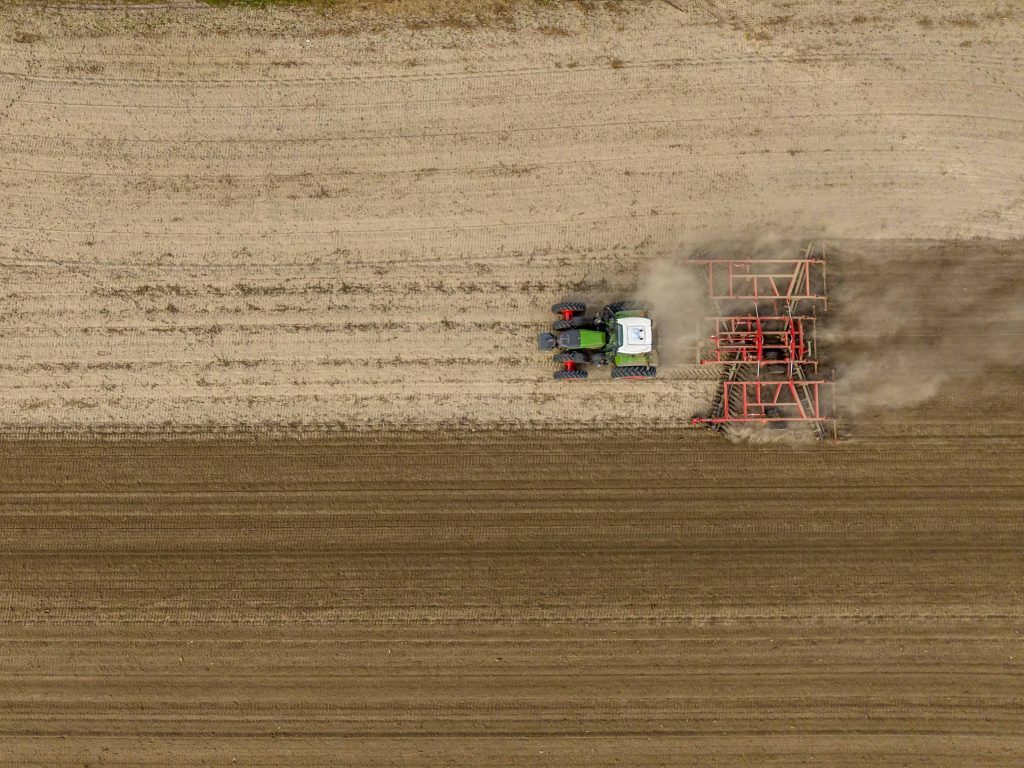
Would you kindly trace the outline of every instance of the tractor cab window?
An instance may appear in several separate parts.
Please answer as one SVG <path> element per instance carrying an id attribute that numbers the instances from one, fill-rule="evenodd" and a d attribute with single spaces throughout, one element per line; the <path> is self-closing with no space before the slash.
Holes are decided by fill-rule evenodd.
<path id="1" fill-rule="evenodd" d="M 623 327 L 622 323 L 616 323 L 616 346 L 621 348 L 624 344 L 623 331 Z"/>

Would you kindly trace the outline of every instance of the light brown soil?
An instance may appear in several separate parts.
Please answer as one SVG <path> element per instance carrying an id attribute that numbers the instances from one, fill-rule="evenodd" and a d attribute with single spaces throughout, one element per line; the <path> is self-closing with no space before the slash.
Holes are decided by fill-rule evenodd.
<path id="1" fill-rule="evenodd" d="M 1024 759 L 1022 648 L 1022 437 L 941 443 L 922 439 L 782 452 L 735 446 L 703 433 L 594 433 L 585 440 L 563 434 L 342 437 L 326 443 L 276 442 L 7 443 L 0 454 L 0 583 L 5 591 L 0 630 L 4 696 L 0 700 L 0 761 L 6 764 L 143 765 L 610 765 L 1014 765 Z"/>
<path id="2" fill-rule="evenodd" d="M 925 3 L 908 10 L 860 1 L 855 8 L 696 3 L 688 12 L 655 2 L 628 13 L 581 13 L 570 4 L 456 26 L 406 20 L 382 26 L 381 16 L 211 10 L 123 12 L 1 9 L 0 162 L 4 204 L 0 225 L 0 352 L 6 393 L 0 421 L 8 430 L 278 425 L 391 426 L 585 424 L 597 413 L 620 424 L 683 424 L 710 394 L 702 372 L 678 365 L 615 411 L 605 405 L 622 387 L 553 388 L 549 362 L 531 348 L 551 302 L 571 294 L 598 300 L 630 292 L 652 264 L 700 240 L 743 235 L 845 238 L 1018 238 L 1024 233 L 1020 9 Z"/>

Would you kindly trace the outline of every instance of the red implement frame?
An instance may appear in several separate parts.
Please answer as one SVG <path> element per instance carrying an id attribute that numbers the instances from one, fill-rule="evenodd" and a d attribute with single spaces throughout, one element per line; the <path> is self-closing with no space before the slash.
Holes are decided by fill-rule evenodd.
<path id="1" fill-rule="evenodd" d="M 693 422 L 719 429 L 738 423 L 776 423 L 811 422 L 819 437 L 825 438 L 830 424 L 835 437 L 834 395 L 832 382 L 816 378 L 818 366 L 815 338 L 815 314 L 827 309 L 826 261 L 809 245 L 798 259 L 693 259 L 706 270 L 708 296 L 718 304 L 720 316 L 709 318 L 714 328 L 709 340 L 702 343 L 697 356 L 702 365 L 722 365 L 726 370 L 710 415 L 694 417 Z"/>
<path id="2" fill-rule="evenodd" d="M 720 302 L 739 301 L 766 302 L 782 302 L 791 305 L 795 302 L 804 301 L 816 302 L 827 308 L 825 260 L 808 256 L 804 258 L 787 260 L 767 260 L 755 259 L 733 260 L 693 260 L 706 268 L 709 297 Z"/>
<path id="3" fill-rule="evenodd" d="M 714 330 L 709 339 L 709 344 L 701 348 L 700 363 L 704 365 L 751 363 L 766 365 L 782 365 L 803 364 L 816 370 L 814 318 L 807 316 L 769 316 L 743 315 L 709 318 Z"/>
<path id="4" fill-rule="evenodd" d="M 721 425 L 732 423 L 815 422 L 823 423 L 832 421 L 831 417 L 823 413 L 823 400 L 830 398 L 832 383 L 827 381 L 786 379 L 781 381 L 739 380 L 723 382 L 723 406 L 720 415 L 705 417 L 694 417 L 693 424 Z"/>

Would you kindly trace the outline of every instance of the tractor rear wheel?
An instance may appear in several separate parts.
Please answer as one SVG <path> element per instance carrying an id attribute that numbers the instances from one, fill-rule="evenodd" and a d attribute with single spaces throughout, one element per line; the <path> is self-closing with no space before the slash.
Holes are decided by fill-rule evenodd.
<path id="1" fill-rule="evenodd" d="M 554 304 L 551 308 L 552 313 L 561 315 L 567 312 L 571 312 L 573 314 L 582 314 L 586 312 L 586 304 L 579 302 L 562 302 Z"/>
<path id="2" fill-rule="evenodd" d="M 652 366 L 625 366 L 615 368 L 611 373 L 611 378 L 616 379 L 630 379 L 635 380 L 652 379 L 656 377 L 656 368 Z"/>
<path id="3" fill-rule="evenodd" d="M 559 370 L 554 373 L 554 379 L 559 381 L 574 380 L 586 380 L 588 377 L 588 372 L 585 370 L 576 369 L 572 370 Z"/>

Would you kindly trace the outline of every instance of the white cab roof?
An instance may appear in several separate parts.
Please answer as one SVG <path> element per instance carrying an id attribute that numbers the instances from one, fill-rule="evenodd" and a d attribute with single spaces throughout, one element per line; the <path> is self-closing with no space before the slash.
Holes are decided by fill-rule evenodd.
<path id="1" fill-rule="evenodd" d="M 652 321 L 648 318 L 642 317 L 629 317 L 616 320 L 621 329 L 622 344 L 616 352 L 624 354 L 644 354 L 652 351 L 653 341 Z"/>

